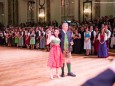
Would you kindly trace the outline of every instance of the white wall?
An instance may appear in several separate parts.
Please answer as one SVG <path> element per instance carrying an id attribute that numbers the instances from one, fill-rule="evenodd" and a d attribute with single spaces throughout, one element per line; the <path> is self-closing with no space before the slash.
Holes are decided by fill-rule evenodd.
<path id="1" fill-rule="evenodd" d="M 100 6 L 100 16 L 107 16 L 114 15 L 115 14 L 115 10 L 114 12 L 115 8 L 115 6 L 114 8 L 115 3 L 101 3 Z M 115 0 L 101 0 L 101 2 L 113 2 Z"/>
<path id="2" fill-rule="evenodd" d="M 6 26 L 8 23 L 8 7 L 7 9 L 8 4 L 7 0 L 0 0 L 0 2 L 3 2 L 4 4 L 4 13 L 3 20 L 3 24 Z"/>

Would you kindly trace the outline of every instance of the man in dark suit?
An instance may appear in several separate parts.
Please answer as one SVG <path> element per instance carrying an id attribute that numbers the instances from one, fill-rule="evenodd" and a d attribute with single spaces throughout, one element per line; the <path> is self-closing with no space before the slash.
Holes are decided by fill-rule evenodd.
<path id="1" fill-rule="evenodd" d="M 90 79 L 83 84 L 82 86 L 113 86 L 113 85 L 115 82 L 115 62 L 114 60 L 108 69 L 106 69 L 106 70 L 95 77 L 91 79 Z"/>
<path id="2" fill-rule="evenodd" d="M 71 52 L 73 43 L 72 36 L 72 31 L 70 31 L 68 27 L 68 23 L 63 23 L 62 25 L 62 29 L 59 36 L 61 41 L 61 43 L 60 44 L 63 55 L 64 59 L 62 70 L 62 72 L 61 76 L 64 77 L 65 76 L 64 73 L 64 68 L 65 62 L 67 64 L 68 72 L 68 76 L 70 76 L 75 77 L 76 75 L 71 72 L 71 61 L 70 60 L 71 56 Z"/>

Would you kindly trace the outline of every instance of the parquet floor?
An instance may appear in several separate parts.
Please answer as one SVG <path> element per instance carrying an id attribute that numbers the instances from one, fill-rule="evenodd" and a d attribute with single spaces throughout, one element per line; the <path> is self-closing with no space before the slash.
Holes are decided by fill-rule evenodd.
<path id="1" fill-rule="evenodd" d="M 12 48 L 0 47 L 0 86 L 79 86 L 83 83 L 88 79 L 95 76 L 106 69 L 109 65 L 111 63 L 109 60 L 105 59 L 96 58 L 96 56 L 92 56 L 86 57 L 82 55 L 73 55 L 72 62 L 72 72 L 73 72 L 78 76 L 74 77 L 69 77 L 67 76 L 63 78 L 58 79 L 56 78 L 53 80 L 52 81 L 49 77 L 49 69 L 47 66 L 48 52 L 37 50 L 32 50 L 22 49 Z M 67 74 L 67 69 L 65 66 L 65 71 Z M 113 57 L 115 56 L 111 56 L 109 57 Z"/>

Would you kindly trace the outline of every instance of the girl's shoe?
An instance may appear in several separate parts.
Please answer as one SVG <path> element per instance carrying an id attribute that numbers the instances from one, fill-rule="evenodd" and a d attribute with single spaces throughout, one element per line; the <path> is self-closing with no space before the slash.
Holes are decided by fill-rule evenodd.
<path id="1" fill-rule="evenodd" d="M 54 79 L 52 74 L 50 77 L 52 79 Z"/>
<path id="2" fill-rule="evenodd" d="M 55 75 L 58 77 L 56 78 L 61 78 L 59 74 Z"/>

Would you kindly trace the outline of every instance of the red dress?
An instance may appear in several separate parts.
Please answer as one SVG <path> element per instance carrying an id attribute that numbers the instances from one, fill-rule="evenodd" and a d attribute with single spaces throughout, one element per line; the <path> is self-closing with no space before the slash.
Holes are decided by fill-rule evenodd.
<path id="1" fill-rule="evenodd" d="M 30 44 L 30 38 L 31 37 L 27 36 L 25 38 L 25 44 L 28 45 Z"/>

